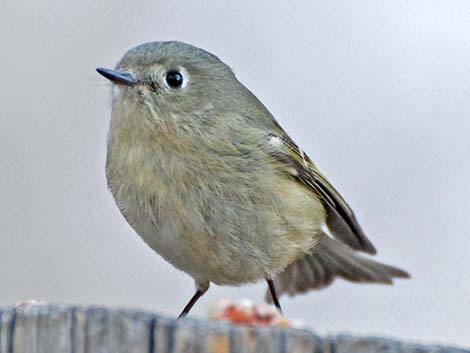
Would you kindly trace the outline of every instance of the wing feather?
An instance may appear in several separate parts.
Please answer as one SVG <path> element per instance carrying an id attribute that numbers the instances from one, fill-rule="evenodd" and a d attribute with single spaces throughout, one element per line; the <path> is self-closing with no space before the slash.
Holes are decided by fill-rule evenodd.
<path id="1" fill-rule="evenodd" d="M 269 135 L 267 139 L 267 150 L 272 157 L 284 167 L 284 171 L 318 196 L 324 205 L 327 215 L 326 224 L 334 237 L 355 250 L 359 250 L 372 254 L 376 254 L 376 249 L 364 233 L 356 219 L 352 210 L 341 195 L 321 173 L 312 161 L 290 138 L 282 129 L 278 133 Z"/>

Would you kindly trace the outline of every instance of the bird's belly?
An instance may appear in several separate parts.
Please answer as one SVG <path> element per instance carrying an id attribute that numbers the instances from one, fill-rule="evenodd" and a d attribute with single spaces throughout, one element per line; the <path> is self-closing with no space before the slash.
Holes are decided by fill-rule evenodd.
<path id="1" fill-rule="evenodd" d="M 216 284 L 235 285 L 257 281 L 265 277 L 279 272 L 313 246 L 315 236 L 320 228 L 324 218 L 322 206 L 318 199 L 307 192 L 299 185 L 286 179 L 278 179 L 269 193 L 254 199 L 252 203 L 247 202 L 246 190 L 230 190 L 231 193 L 240 197 L 215 196 L 204 192 L 204 186 L 186 187 L 186 194 L 170 190 L 165 197 L 149 189 L 143 190 L 129 184 L 124 188 L 114 188 L 113 193 L 121 211 L 129 223 L 144 241 L 155 251 L 174 266 L 192 276 L 195 280 L 212 282 Z M 126 189 L 125 194 L 117 191 Z M 264 192 L 258 188 L 257 192 Z"/>
<path id="2" fill-rule="evenodd" d="M 169 234 L 167 230 L 161 230 L 172 227 L 162 221 L 159 227 L 143 222 L 133 227 L 141 238 L 156 252 L 175 267 L 189 275 L 200 283 L 211 282 L 222 285 L 238 285 L 244 283 L 257 282 L 269 268 L 255 257 L 244 256 L 244 251 L 228 246 L 218 239 L 211 239 L 207 234 L 187 231 L 183 233 L 176 231 Z M 224 234 L 219 234 L 224 238 Z"/>
<path id="3" fill-rule="evenodd" d="M 314 239 L 324 220 L 324 210 L 318 198 L 299 184 L 272 167 L 242 158 L 231 163 L 214 158 L 210 163 L 206 161 L 207 168 L 200 168 L 201 160 L 197 153 L 191 160 L 189 154 L 155 153 L 161 160 L 148 160 L 143 157 L 145 148 L 137 146 L 124 152 L 111 144 L 108 150 L 107 177 L 109 186 L 119 208 L 128 222 L 146 243 L 166 260 L 198 281 L 209 281 L 218 284 L 239 284 L 253 282 L 281 271 L 313 246 Z"/>

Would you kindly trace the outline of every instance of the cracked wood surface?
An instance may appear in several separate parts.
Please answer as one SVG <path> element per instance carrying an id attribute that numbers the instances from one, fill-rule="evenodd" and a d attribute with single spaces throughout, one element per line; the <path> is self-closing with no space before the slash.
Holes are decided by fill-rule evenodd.
<path id="1" fill-rule="evenodd" d="M 29 305 L 22 307 L 0 308 L 0 353 L 165 353 L 359 353 L 387 352 L 394 353 L 470 353 L 470 350 L 432 345 L 421 345 L 377 337 L 364 337 L 345 335 L 320 336 L 307 329 L 290 329 L 236 326 L 215 321 L 191 318 L 179 321 L 162 315 L 141 311 L 62 305 Z"/>

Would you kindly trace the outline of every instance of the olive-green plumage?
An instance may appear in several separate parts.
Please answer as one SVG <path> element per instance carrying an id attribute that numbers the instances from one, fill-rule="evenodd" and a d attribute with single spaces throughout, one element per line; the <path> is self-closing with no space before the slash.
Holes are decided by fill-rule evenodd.
<path id="1" fill-rule="evenodd" d="M 100 73 L 114 82 L 111 124 L 108 139 L 108 151 L 106 169 L 109 186 L 119 208 L 129 223 L 148 245 L 174 266 L 192 276 L 200 292 L 207 290 L 210 282 L 222 285 L 239 285 L 273 277 L 279 293 L 293 294 L 328 285 L 336 276 L 358 282 L 391 283 L 392 277 L 407 277 L 406 272 L 390 266 L 383 265 L 355 254 L 354 249 L 375 254 L 375 249 L 362 231 L 347 203 L 290 138 L 260 101 L 237 80 L 232 70 L 215 56 L 203 50 L 181 42 L 155 42 L 141 45 L 128 51 L 114 70 L 98 69 Z M 327 225 L 334 238 L 328 237 L 320 228 Z"/>

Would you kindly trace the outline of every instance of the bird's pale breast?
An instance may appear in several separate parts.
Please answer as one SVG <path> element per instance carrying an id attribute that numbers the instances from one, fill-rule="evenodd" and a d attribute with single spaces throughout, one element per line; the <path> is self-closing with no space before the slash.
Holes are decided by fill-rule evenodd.
<path id="1" fill-rule="evenodd" d="M 324 212 L 320 201 L 302 186 L 267 163 L 262 165 L 246 156 L 222 156 L 209 153 L 200 145 L 196 148 L 174 144 L 172 136 L 145 136 L 129 127 L 112 124 L 108 144 L 107 175 L 110 188 L 121 211 L 129 223 L 148 245 L 174 266 L 189 274 L 198 281 L 208 281 L 218 284 L 237 284 L 253 282 L 280 271 L 314 245 L 315 237 L 324 219 Z M 244 168 L 258 168 L 256 173 L 244 173 Z"/>

